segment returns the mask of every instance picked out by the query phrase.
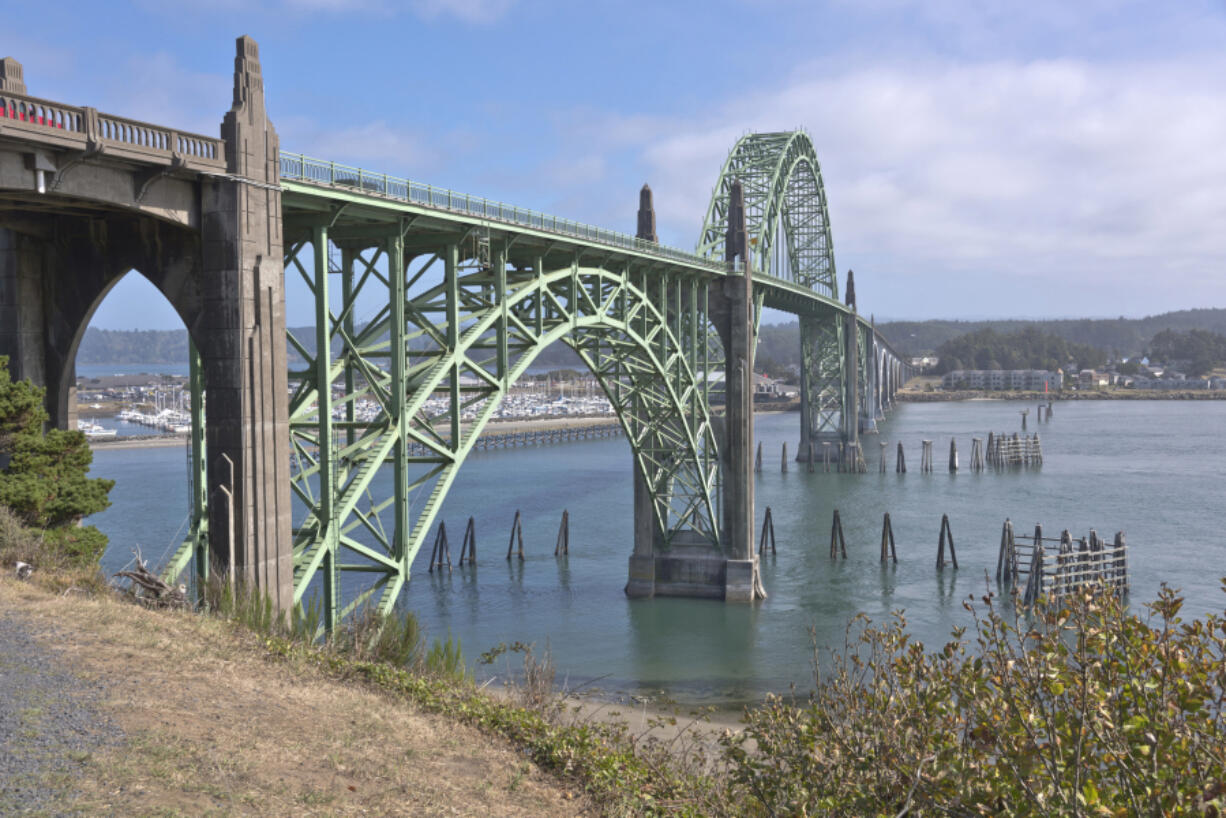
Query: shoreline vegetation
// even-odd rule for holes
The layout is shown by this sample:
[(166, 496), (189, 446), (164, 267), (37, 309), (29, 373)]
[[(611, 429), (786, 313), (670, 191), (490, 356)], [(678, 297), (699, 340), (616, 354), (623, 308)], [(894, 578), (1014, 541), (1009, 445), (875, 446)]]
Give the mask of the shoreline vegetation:
[[(528, 419), (500, 420), (490, 422), (483, 431), (483, 435), (515, 434), (525, 432), (608, 426), (615, 426), (620, 423), (615, 416), (603, 415), (570, 415)], [(89, 444), (93, 450), (111, 450), (184, 446), (190, 444), (190, 436), (179, 434), (142, 434), (137, 435), (90, 439)], [(798, 403), (782, 403), (761, 405), (754, 408), (757, 414), (797, 411)]]
[[(1039, 392), (970, 390), (929, 392), (903, 389), (896, 394), (897, 402), (916, 403), (990, 400), (1024, 402), (1113, 400), (1118, 401), (1226, 400), (1226, 390), (1173, 391), (1161, 390), (1113, 390), (1078, 392), (1063, 392), (1046, 394)], [(597, 426), (613, 426), (619, 423), (614, 416), (561, 416), (524, 420), (490, 421), (482, 434), (510, 434), (522, 432)], [(151, 434), (89, 439), (89, 446), (96, 451), (103, 451), (184, 446), (190, 442), (189, 435)], [(799, 411), (799, 402), (755, 405), (755, 414), (770, 414)]]
[(978, 400), (1041, 402), (1085, 401), (1104, 400), (1226, 400), (1226, 390), (1136, 390), (1128, 389), (1073, 391), (1064, 391), (1049, 393), (1030, 391), (965, 390), (949, 391), (935, 390), (930, 392), (904, 389), (897, 392), (896, 399), (900, 402), (911, 402), (915, 403)]
[[(709, 723), (709, 710), (653, 716), (577, 709), (556, 685), (552, 658), (518, 642), (488, 650), (481, 663), (508, 665), (508, 689), (496, 695), (474, 684), (453, 640), (429, 648), (412, 615), (388, 620), (359, 615), (323, 643), (316, 641), (318, 610), (311, 606), (288, 621), (274, 613), (270, 601), (212, 581), (199, 611), (162, 607), (165, 600), (107, 588), (103, 579), (43, 572), (22, 583), (0, 577), (0, 616), (19, 618), (76, 673), (107, 687), (102, 713), (124, 732), (118, 745), (66, 756), (72, 772), (50, 780), (65, 810), (144, 812), (213, 809), (262, 815), (321, 809), (331, 814), (418, 814), (444, 808), (458, 814), (726, 816), (926, 814), (1097, 815), (1185, 814), (1220, 817), (1226, 804), (1226, 617), (1182, 620), (1178, 594), (1166, 588), (1143, 615), (1091, 587), (1057, 605), (1025, 613), (991, 594), (965, 602), (975, 625), (933, 650), (910, 640), (902, 612), (876, 624), (859, 615), (848, 624), (845, 648), (814, 652), (813, 689), (766, 697), (734, 723)], [(23, 730), (38, 730), (38, 711), (22, 710)]]

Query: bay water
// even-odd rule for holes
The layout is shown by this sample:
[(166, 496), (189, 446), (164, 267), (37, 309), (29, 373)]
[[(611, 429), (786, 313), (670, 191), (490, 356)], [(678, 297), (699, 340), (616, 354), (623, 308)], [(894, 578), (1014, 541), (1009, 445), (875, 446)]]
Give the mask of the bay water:
[[(861, 612), (878, 621), (901, 609), (913, 636), (934, 649), (949, 639), (951, 628), (971, 622), (962, 602), (995, 588), (994, 575), (1003, 521), (1010, 517), (1020, 535), (1041, 523), (1047, 536), (1126, 533), (1133, 606), (1153, 599), (1163, 582), (1182, 590), (1188, 617), (1226, 609), (1220, 579), (1226, 575), (1226, 401), (1085, 401), (1056, 403), (1050, 423), (1035, 423), (1035, 405), (989, 400), (901, 405), (864, 442), (869, 474), (810, 473), (790, 459), (783, 474), (780, 461), (783, 443), (794, 458), (800, 429), (797, 413), (758, 415), (755, 430), (766, 460), (756, 483), (758, 525), (771, 507), (779, 553), (762, 557), (762, 579), (770, 598), (753, 606), (685, 599), (628, 600), (623, 593), (632, 539), (631, 456), (623, 437), (471, 454), (442, 508), (456, 559), (465, 521), (475, 517), (479, 565), (428, 574), (429, 538), (418, 557), (402, 605), (416, 613), (433, 636), (458, 636), (470, 661), (501, 642), (535, 643), (538, 652), (548, 645), (561, 681), (688, 702), (728, 703), (757, 699), (762, 693), (811, 684), (810, 628), (821, 646), (840, 646), (849, 619)], [(92, 474), (116, 479), (111, 508), (89, 519), (111, 537), (103, 568), (118, 571), (138, 545), (154, 561), (169, 555), (183, 535), (187, 511), (185, 450), (176, 447), (96, 451)], [(1020, 410), (1029, 407), (1029, 432), (1040, 432), (1045, 459), (1042, 469), (970, 473), (971, 436), (1020, 431)], [(949, 514), (960, 568), (935, 569), (941, 514)], [(883, 512), (891, 515), (900, 562), (884, 567), (878, 561)], [(516, 510), (522, 512), (527, 560), (505, 561), (508, 534)], [(849, 558), (832, 561), (828, 555), (832, 512), (837, 508), (843, 522)], [(570, 512), (570, 556), (555, 558), (552, 553), (563, 508)], [(920, 474), (920, 446), (923, 439), (933, 440), (935, 472)], [(957, 438), (962, 470), (950, 475), (947, 465), (950, 438)], [(909, 473), (895, 474), (895, 446), (903, 442)], [(887, 442), (887, 473), (877, 473), (881, 442)]]

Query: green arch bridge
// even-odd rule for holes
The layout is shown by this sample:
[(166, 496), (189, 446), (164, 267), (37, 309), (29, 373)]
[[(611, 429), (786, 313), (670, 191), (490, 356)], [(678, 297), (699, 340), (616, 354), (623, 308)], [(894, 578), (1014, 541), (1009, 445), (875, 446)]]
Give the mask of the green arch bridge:
[[(857, 311), (850, 272), (841, 292), (820, 165), (805, 132), (751, 133), (737, 141), (720, 172), (694, 253), (659, 244), (650, 189), (643, 187), (635, 235), (610, 231), (380, 173), (283, 152), (266, 113), (257, 45), (246, 36), (237, 42), (233, 107), (223, 120), (220, 138), (187, 133), (30, 96), (16, 60), (0, 63), (0, 349), (16, 372), (46, 386), (48, 408), (57, 425), (75, 426), (75, 353), (91, 314), (121, 276), (136, 268), (164, 293), (183, 319), (192, 341), (192, 528), (167, 572), (234, 570), (286, 608), (319, 593), (329, 626), (363, 604), (391, 610), (459, 469), (509, 390), (547, 346), (560, 341), (570, 346), (599, 382), (631, 444), (634, 486), (634, 539), (626, 591), (630, 596), (681, 595), (748, 601), (764, 596), (754, 556), (752, 366), (760, 312), (765, 306), (798, 315), (801, 328), (800, 460), (829, 443), (850, 468), (862, 467), (859, 439), (889, 407), (910, 369)], [(285, 332), (285, 278), (300, 279), (312, 294), (316, 320), (308, 338)]]

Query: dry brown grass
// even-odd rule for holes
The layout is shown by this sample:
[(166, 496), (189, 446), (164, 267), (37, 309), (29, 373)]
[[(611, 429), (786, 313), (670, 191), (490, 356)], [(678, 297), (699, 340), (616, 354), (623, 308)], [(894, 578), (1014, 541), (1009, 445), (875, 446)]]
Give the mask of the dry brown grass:
[(56, 627), (56, 640), (47, 646), (61, 654), (67, 666), (85, 677), (106, 679), (110, 692), (104, 709), (125, 731), (127, 742), (89, 758), (74, 784), (80, 794), (71, 806), (85, 814), (286, 815), (433, 815), (566, 816), (594, 813), (587, 800), (536, 768), (504, 742), (366, 688), (330, 680), (311, 669), (270, 662), (257, 639), (222, 622), (186, 613), (152, 612), (107, 597), (57, 596), (36, 585), (0, 578), (0, 608), (15, 607), (32, 620)]

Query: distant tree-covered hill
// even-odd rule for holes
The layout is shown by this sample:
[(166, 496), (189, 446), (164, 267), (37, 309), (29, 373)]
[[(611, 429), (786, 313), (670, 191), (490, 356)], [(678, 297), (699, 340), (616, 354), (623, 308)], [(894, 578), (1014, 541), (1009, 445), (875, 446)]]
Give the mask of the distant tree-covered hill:
[[(189, 360), (186, 330), (105, 330), (92, 328), (87, 329), (79, 347), (77, 361), (86, 364), (152, 364), (185, 363)], [(579, 357), (565, 344), (558, 342), (545, 349), (534, 362), (534, 366), (582, 368)], [(298, 327), (289, 329), (310, 353), (314, 351), (315, 339), (313, 327)], [(294, 348), (287, 344), (290, 363), (302, 360)], [(339, 351), (340, 341), (334, 341), (334, 351)]]
[(1226, 334), (1226, 308), (1207, 308), (1176, 311), (1137, 319), (1095, 319), (959, 321), (941, 320), (884, 322), (876, 326), (896, 349), (908, 355), (931, 354), (946, 342), (960, 335), (989, 328), (1001, 334), (1010, 334), (1032, 327), (1070, 342), (1095, 347), (1114, 357), (1128, 357), (1144, 353), (1153, 337), (1164, 330), (1186, 332), (1195, 329)]
[[(1177, 311), (1138, 319), (1094, 319), (961, 321), (945, 320), (881, 322), (876, 327), (900, 353), (910, 356), (932, 354), (943, 344), (961, 335), (987, 329), (1006, 335), (1033, 328), (1071, 343), (1093, 347), (1112, 357), (1129, 357), (1145, 353), (1155, 336), (1164, 331), (1187, 333), (1194, 329), (1226, 335), (1226, 308), (1209, 308)], [(100, 330), (89, 328), (82, 341), (77, 360), (83, 363), (179, 363), (187, 361), (186, 331), (138, 331)], [(796, 322), (765, 326), (761, 328), (757, 359), (762, 369), (778, 374), (799, 365), (799, 328)], [(562, 343), (556, 343), (537, 358), (536, 365), (556, 367), (576, 367), (580, 364), (573, 352)], [(309, 349), (313, 349), (314, 333), (310, 327), (292, 329), (296, 338)], [(298, 358), (290, 349), (291, 360)]]
[(936, 371), (941, 374), (962, 369), (1000, 370), (1027, 369), (1057, 370), (1066, 369), (1075, 364), (1077, 368), (1099, 368), (1104, 362), (1104, 351), (1092, 345), (1070, 342), (1054, 334), (1041, 331), (1034, 324), (1017, 332), (1004, 334), (988, 328), (964, 334), (946, 341), (936, 350), (940, 360)]
[(91, 364), (149, 364), (186, 363), (188, 359), (187, 334), (185, 330), (108, 330), (89, 327), (83, 337), (78, 350), (77, 362)]

